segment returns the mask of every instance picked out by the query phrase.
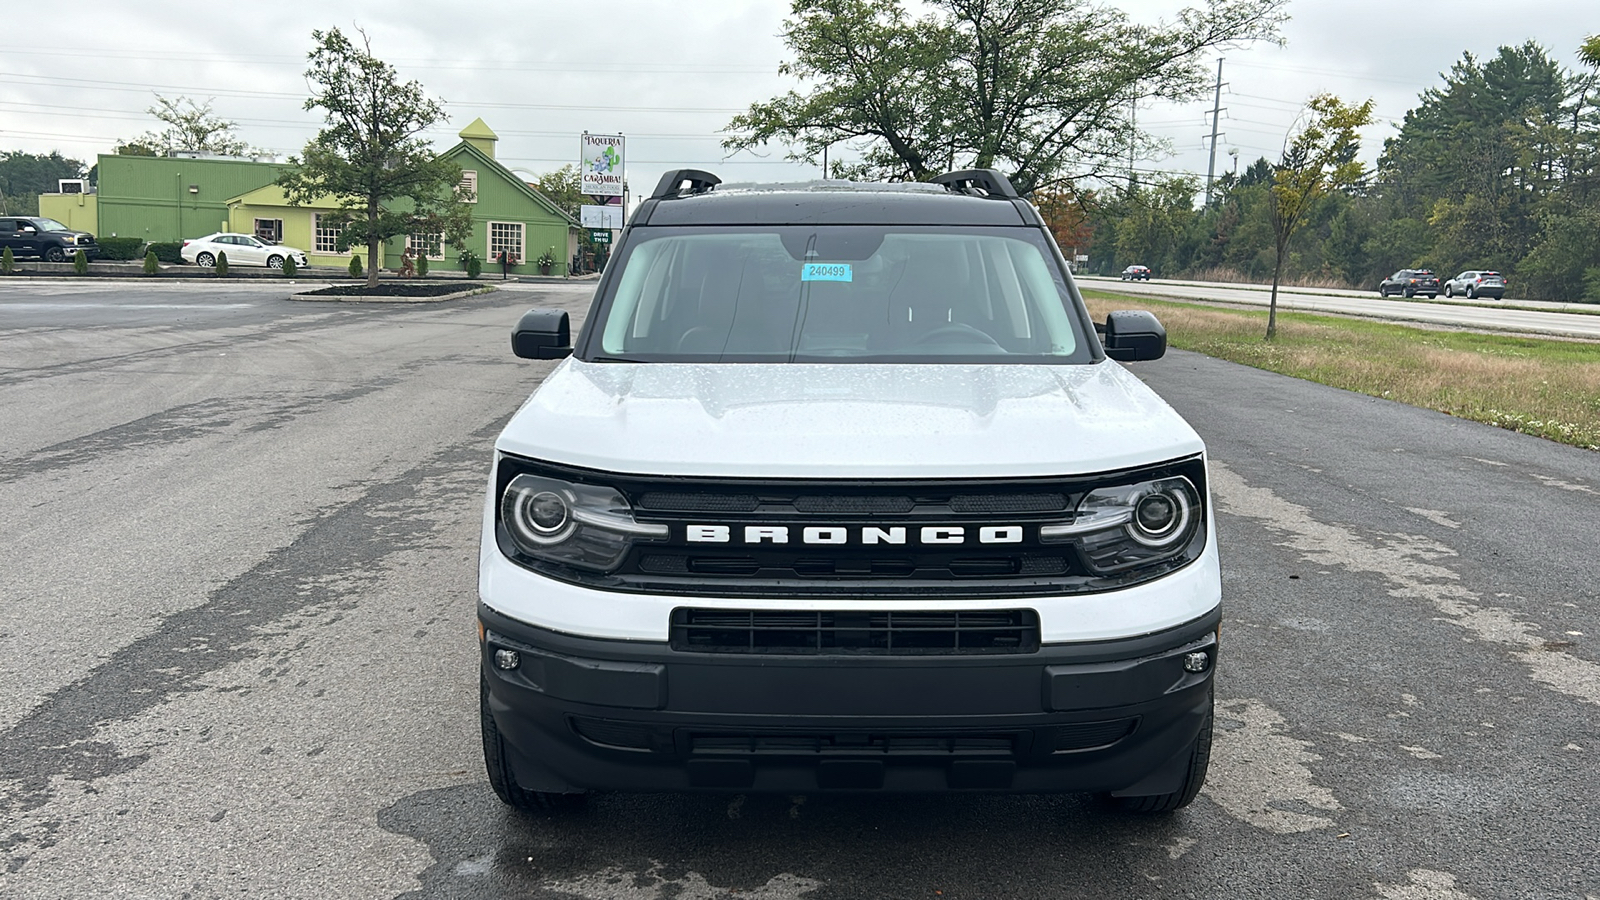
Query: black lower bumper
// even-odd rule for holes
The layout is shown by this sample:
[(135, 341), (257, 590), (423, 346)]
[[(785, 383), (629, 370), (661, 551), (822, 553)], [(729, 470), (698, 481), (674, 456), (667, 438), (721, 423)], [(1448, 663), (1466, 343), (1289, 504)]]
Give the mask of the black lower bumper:
[[(1211, 707), (1219, 612), (1164, 632), (1132, 639), (1045, 647), (1034, 653), (996, 656), (881, 657), (749, 655), (677, 652), (662, 643), (579, 638), (520, 623), (479, 605), (486, 636), (481, 657), (488, 707), (503, 738), (518, 785), (526, 790), (564, 793), (582, 790), (672, 791), (705, 790), (804, 792), (816, 790), (1098, 792), (1143, 796), (1172, 792), (1181, 784), (1196, 737)], [(503, 670), (494, 661), (497, 650), (516, 651), (517, 668)], [(1187, 671), (1185, 657), (1205, 653), (1204, 671)]]

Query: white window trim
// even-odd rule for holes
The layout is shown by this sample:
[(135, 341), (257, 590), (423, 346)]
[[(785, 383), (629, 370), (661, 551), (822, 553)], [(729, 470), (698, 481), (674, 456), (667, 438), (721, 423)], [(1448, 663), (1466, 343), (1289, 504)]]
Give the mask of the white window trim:
[[(428, 260), (445, 260), (445, 243), (442, 232), (439, 236), (438, 246), (439, 250), (436, 255), (427, 255)], [(415, 251), (417, 248), (413, 242), (414, 235), (407, 233), (405, 246)], [(422, 254), (414, 254), (414, 256), (419, 256)]]
[(476, 203), (478, 199), (478, 172), (474, 170), (463, 170), (461, 181), (458, 186), (458, 192), (463, 203)]
[(509, 226), (515, 226), (518, 234), (518, 245), (516, 249), (516, 256), (519, 264), (525, 264), (529, 262), (526, 250), (527, 226), (525, 222), (502, 221), (488, 221), (486, 234), (487, 240), (486, 248), (490, 257), (484, 261), (489, 264), (498, 264), (498, 258), (494, 246), (494, 230), (496, 225)]
[(351, 256), (355, 248), (351, 247), (342, 253), (336, 250), (324, 251), (317, 248), (318, 218), (323, 215), (328, 215), (332, 213), (325, 213), (311, 212), (311, 248), (309, 252), (313, 255), (347, 257)]

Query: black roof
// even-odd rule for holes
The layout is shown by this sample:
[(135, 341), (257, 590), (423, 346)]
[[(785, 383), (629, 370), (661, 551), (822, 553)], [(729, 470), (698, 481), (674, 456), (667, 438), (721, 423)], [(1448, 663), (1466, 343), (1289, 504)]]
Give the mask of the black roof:
[(636, 226), (877, 224), (924, 225), (1019, 226), (1040, 224), (1036, 210), (1019, 198), (1003, 175), (987, 170), (968, 170), (941, 176), (932, 183), (857, 183), (841, 181), (822, 181), (793, 184), (736, 186), (723, 185), (714, 174), (697, 170), (682, 170), (666, 173), (653, 196), (642, 205), (630, 224)]
[(652, 226), (717, 225), (903, 224), (932, 225), (1015, 226), (1031, 224), (1012, 202), (953, 194), (854, 191), (844, 192), (821, 192), (790, 190), (716, 192), (658, 202), (645, 220), (643, 216), (635, 224)]

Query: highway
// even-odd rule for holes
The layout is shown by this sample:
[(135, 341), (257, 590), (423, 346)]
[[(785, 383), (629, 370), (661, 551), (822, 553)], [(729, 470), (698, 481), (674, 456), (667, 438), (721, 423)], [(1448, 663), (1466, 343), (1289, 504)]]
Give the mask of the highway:
[[(1600, 304), (1565, 304), (1511, 299), (1506, 301), (1425, 299), (1381, 298), (1374, 292), (1322, 291), (1299, 288), (1279, 288), (1279, 310), (1333, 313), (1464, 328), (1600, 340)], [(1082, 288), (1166, 298), (1213, 301), (1264, 307), (1270, 303), (1270, 288), (1257, 285), (1227, 284), (1157, 279), (1146, 282), (1096, 276), (1079, 276), (1075, 279)]]

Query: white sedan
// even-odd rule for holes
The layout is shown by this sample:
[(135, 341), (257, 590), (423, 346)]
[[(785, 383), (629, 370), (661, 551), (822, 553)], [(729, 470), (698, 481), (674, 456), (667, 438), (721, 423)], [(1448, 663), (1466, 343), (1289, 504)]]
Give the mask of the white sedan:
[(308, 266), (308, 258), (305, 252), (298, 249), (265, 242), (252, 235), (237, 233), (216, 233), (201, 238), (184, 241), (180, 252), (184, 260), (207, 268), (215, 266), (218, 255), (225, 253), (229, 266), (263, 266), (276, 269), (283, 266), (285, 259), (292, 258), (298, 267)]

